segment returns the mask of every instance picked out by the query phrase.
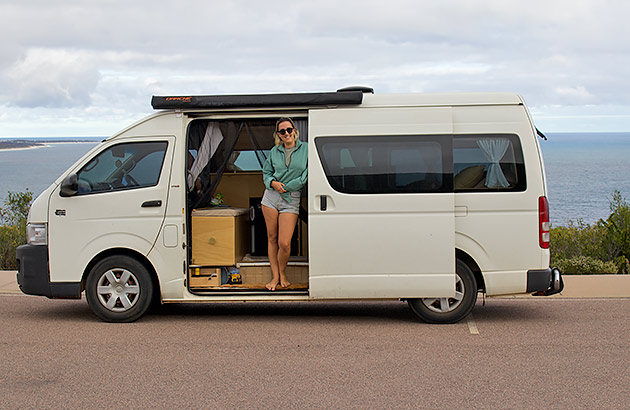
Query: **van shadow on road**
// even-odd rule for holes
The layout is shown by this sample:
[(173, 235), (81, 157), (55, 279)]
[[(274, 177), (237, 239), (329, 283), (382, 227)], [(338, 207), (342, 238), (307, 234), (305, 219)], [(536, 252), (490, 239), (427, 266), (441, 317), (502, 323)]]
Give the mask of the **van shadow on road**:
[(156, 308), (147, 316), (147, 320), (158, 320), (162, 318), (170, 320), (176, 317), (181, 319), (188, 318), (218, 319), (235, 318), (293, 318), (305, 320), (326, 318), (330, 320), (337, 320), (370, 321), (381, 320), (405, 322), (417, 322), (406, 303), (398, 301), (381, 301), (377, 302), (364, 301), (360, 302), (244, 302), (200, 304), (166, 304)]
[[(199, 318), (208, 319), (247, 318), (294, 318), (302, 321), (312, 319), (318, 320), (325, 318), (329, 320), (366, 322), (373, 321), (385, 321), (405, 323), (424, 323), (417, 319), (411, 311), (406, 302), (398, 301), (382, 301), (332, 302), (244, 302), (200, 304), (166, 304), (153, 309), (147, 316), (146, 320)], [(495, 300), (486, 300), (485, 306), (479, 299), (472, 313), (475, 320), (479, 322), (509, 322), (513, 321), (530, 322), (552, 317), (558, 314), (549, 309), (544, 308), (534, 301), (514, 300)]]

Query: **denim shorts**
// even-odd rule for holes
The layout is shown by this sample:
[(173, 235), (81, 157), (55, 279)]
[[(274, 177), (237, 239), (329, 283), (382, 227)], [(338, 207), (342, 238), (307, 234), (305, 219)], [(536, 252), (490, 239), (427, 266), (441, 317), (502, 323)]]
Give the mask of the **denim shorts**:
[(300, 191), (290, 192), (290, 202), (287, 202), (276, 190), (272, 190), (266, 189), (262, 199), (261, 204), (274, 209), (281, 213), (290, 213), (299, 214), (300, 196)]

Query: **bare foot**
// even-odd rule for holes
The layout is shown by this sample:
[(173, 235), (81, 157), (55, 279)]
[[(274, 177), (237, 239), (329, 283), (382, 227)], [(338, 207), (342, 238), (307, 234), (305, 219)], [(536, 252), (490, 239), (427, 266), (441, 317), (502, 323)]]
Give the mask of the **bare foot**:
[(279, 281), (276, 279), (272, 279), (270, 282), (265, 285), (266, 288), (271, 291), (275, 291), (275, 290), (278, 285)]
[(291, 284), (284, 275), (281, 275), (280, 285), (285, 288), (290, 286)]

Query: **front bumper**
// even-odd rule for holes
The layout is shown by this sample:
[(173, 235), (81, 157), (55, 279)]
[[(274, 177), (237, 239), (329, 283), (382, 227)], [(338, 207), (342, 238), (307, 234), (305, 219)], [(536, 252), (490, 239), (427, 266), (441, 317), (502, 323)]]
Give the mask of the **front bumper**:
[(78, 299), (81, 297), (81, 282), (51, 282), (50, 277), (48, 263), (48, 250), (47, 246), (39, 245), (22, 245), (17, 248), (16, 255), (18, 262), (18, 267), (17, 280), (20, 290), (24, 293), (30, 295), (45, 296), (49, 298)]
[(531, 293), (535, 296), (549, 296), (561, 292), (564, 288), (564, 284), (561, 273), (558, 268), (549, 268), (541, 270), (529, 270), (527, 273), (527, 293)]

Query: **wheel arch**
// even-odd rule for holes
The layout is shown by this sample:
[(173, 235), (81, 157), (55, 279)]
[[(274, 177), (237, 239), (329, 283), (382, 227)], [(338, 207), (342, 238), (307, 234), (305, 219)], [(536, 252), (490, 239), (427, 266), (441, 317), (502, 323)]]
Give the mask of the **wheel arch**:
[(481, 270), (476, 262), (469, 254), (464, 251), (460, 249), (456, 249), (456, 259), (458, 259), (465, 263), (471, 270), (474, 274), (477, 285), (478, 290), (486, 291), (485, 281)]
[(83, 272), (81, 282), (81, 291), (85, 290), (87, 278), (94, 266), (102, 260), (111, 256), (125, 256), (133, 258), (144, 266), (150, 274), (153, 286), (155, 290), (154, 295), (154, 301), (161, 300), (161, 292), (159, 279), (156, 271), (152, 263), (142, 254), (134, 250), (127, 248), (112, 248), (103, 251), (96, 255), (87, 265)]

